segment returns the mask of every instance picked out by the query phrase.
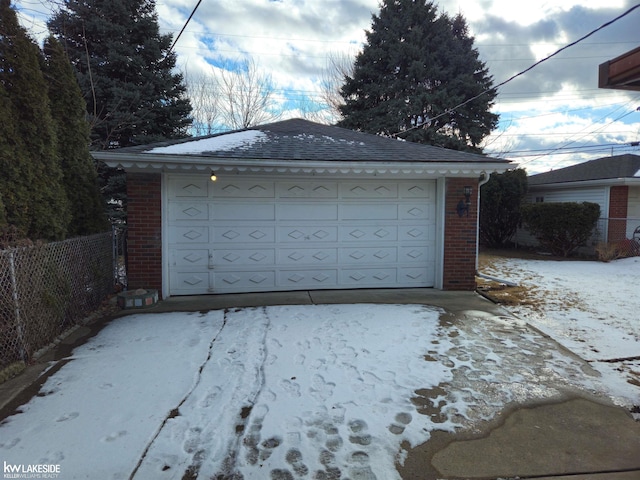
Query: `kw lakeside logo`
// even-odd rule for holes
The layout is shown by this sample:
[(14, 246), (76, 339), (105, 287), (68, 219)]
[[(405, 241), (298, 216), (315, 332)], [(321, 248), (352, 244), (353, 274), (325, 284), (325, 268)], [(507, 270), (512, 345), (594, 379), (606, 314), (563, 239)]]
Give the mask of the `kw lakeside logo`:
[(11, 464), (5, 461), (3, 463), (3, 479), (54, 479), (58, 478), (61, 472), (61, 468), (59, 464)]

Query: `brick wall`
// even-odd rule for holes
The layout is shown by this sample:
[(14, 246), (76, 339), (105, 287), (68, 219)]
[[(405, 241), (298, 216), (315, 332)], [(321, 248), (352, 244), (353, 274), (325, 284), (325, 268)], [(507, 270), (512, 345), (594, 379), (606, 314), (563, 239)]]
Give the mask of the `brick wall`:
[(609, 242), (617, 242), (626, 238), (626, 234), (627, 224), (626, 220), (628, 213), (628, 186), (612, 186), (610, 189), (609, 210), (608, 215), (609, 219), (608, 228), (608, 235), (607, 237)]
[[(451, 178), (446, 180), (445, 207), (444, 254), (443, 265), (443, 290), (475, 290), (477, 228), (476, 218), (477, 211), (478, 178)], [(469, 214), (460, 217), (457, 212), (457, 206), (460, 200), (464, 200), (464, 186), (471, 186), (473, 190), (470, 199)]]
[(128, 289), (133, 290), (139, 288), (152, 288), (162, 292), (162, 255), (161, 174), (157, 173), (127, 173), (128, 215), (128, 233), (127, 242), (128, 264)]

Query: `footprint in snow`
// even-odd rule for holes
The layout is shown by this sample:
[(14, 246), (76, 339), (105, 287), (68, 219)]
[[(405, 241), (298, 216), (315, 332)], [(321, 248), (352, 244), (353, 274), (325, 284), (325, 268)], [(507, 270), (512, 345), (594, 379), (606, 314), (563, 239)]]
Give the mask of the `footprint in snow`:
[(368, 427), (367, 423), (363, 420), (356, 419), (349, 422), (348, 426), (350, 431), (349, 439), (350, 443), (363, 446), (371, 444), (372, 439), (371, 435), (367, 433)]
[(309, 471), (308, 467), (303, 463), (302, 458), (302, 454), (299, 450), (295, 448), (291, 448), (286, 454), (285, 459), (288, 464), (292, 467), (295, 473), (299, 476), (305, 476)]
[(128, 433), (125, 429), (120, 431), (116, 432), (110, 434), (105, 437), (102, 438), (102, 441), (107, 442), (113, 442), (120, 438), (124, 436)]
[(79, 416), (79, 412), (73, 412), (69, 413), (66, 413), (62, 415), (56, 419), (56, 422), (63, 422), (69, 420), (75, 419)]
[(285, 379), (281, 380), (279, 385), (286, 393), (292, 397), (301, 397), (300, 389), (300, 385), (296, 382), (292, 380)]
[(209, 408), (214, 402), (216, 398), (221, 392), (221, 388), (217, 386), (213, 388), (199, 401), (198, 406), (201, 408)]
[(395, 417), (395, 422), (388, 427), (390, 432), (396, 435), (399, 435), (403, 433), (407, 425), (412, 421), (412, 417), (410, 413), (404, 412), (400, 412)]
[(349, 470), (350, 478), (354, 480), (377, 480), (376, 476), (369, 465), (370, 460), (368, 453), (361, 451), (352, 452)]

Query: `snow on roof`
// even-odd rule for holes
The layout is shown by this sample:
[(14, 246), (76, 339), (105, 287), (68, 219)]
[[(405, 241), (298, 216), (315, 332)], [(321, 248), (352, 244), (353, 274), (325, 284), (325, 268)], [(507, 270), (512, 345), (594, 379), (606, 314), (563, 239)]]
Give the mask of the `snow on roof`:
[(247, 130), (228, 134), (211, 137), (193, 141), (166, 146), (153, 148), (144, 153), (165, 154), (201, 154), (204, 152), (229, 150), (236, 148), (248, 147), (257, 142), (265, 141), (268, 137), (264, 132), (257, 130)]
[(640, 170), (638, 170), (634, 175), (634, 177), (640, 177)]

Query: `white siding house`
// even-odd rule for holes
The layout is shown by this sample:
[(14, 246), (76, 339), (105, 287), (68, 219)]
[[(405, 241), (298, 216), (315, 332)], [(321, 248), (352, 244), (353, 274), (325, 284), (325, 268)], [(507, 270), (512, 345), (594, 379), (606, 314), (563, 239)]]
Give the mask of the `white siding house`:
[[(640, 156), (627, 154), (598, 159), (564, 168), (530, 176), (528, 180), (529, 190), (526, 198), (528, 202), (587, 202), (596, 203), (600, 206), (601, 214), (597, 229), (587, 247), (594, 247), (599, 242), (617, 242), (632, 238), (636, 228), (640, 227)], [(519, 229), (514, 240), (519, 245), (536, 245), (536, 241), (525, 229)]]

